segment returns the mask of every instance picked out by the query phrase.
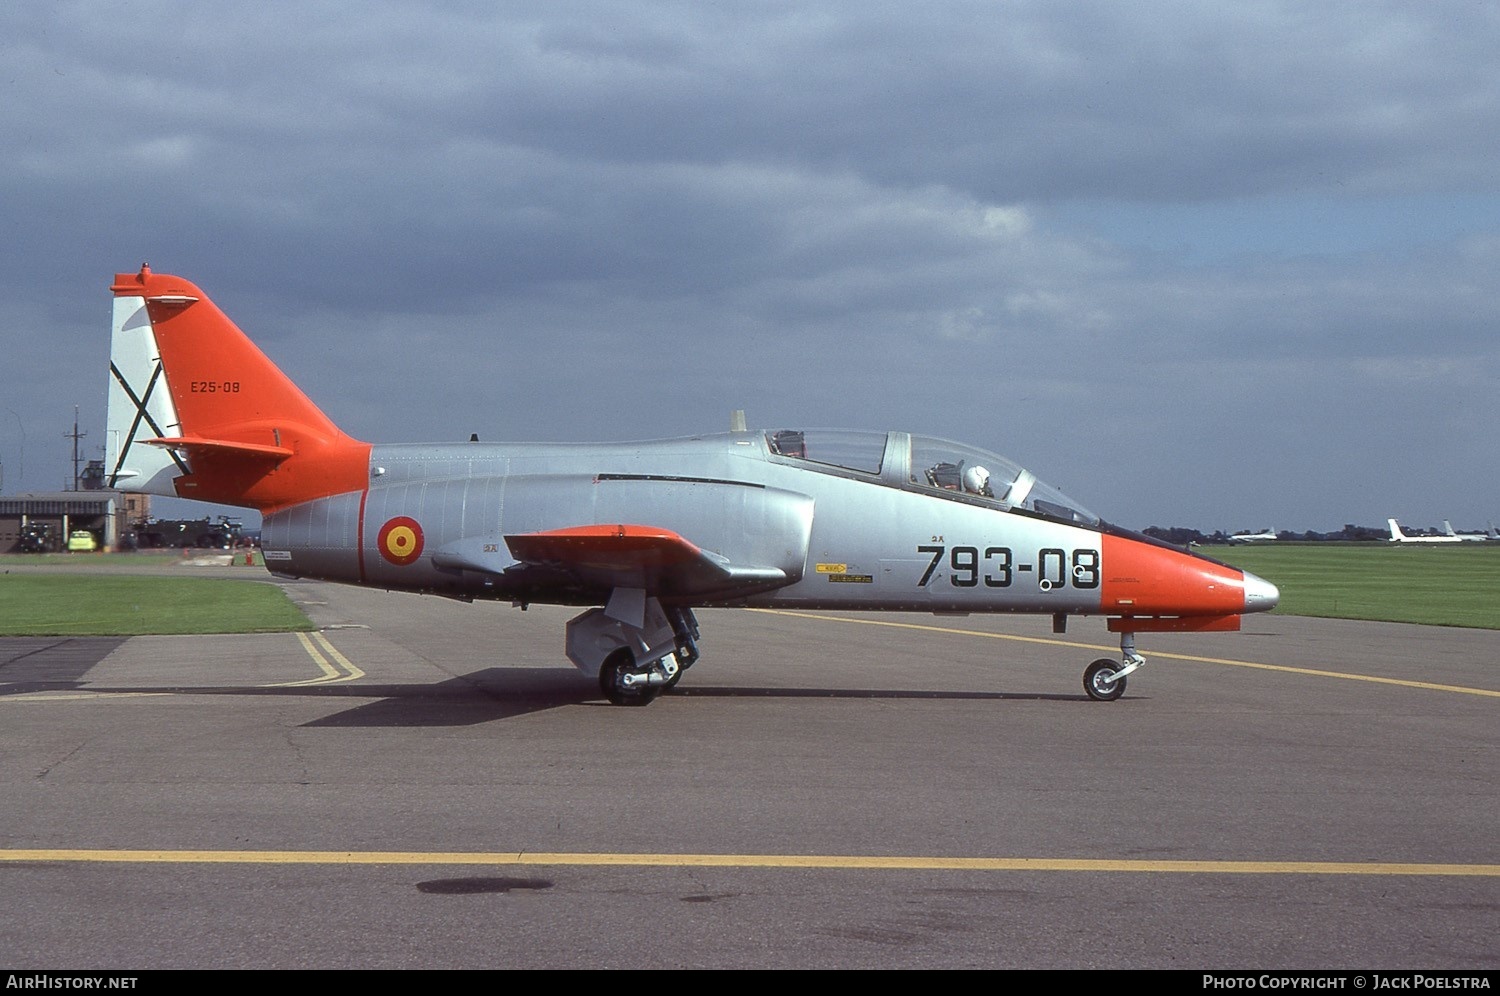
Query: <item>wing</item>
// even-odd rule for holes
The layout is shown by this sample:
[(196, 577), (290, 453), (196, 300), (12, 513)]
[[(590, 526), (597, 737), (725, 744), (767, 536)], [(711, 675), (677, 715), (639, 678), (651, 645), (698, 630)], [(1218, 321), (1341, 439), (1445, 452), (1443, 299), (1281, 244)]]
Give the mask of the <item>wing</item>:
[(506, 535), (504, 539), (513, 557), (525, 565), (559, 571), (586, 586), (607, 589), (641, 589), (656, 597), (715, 599), (781, 587), (794, 581), (779, 567), (733, 564), (726, 558), (704, 550), (670, 529), (643, 525), (613, 524), (580, 526), (534, 533)]

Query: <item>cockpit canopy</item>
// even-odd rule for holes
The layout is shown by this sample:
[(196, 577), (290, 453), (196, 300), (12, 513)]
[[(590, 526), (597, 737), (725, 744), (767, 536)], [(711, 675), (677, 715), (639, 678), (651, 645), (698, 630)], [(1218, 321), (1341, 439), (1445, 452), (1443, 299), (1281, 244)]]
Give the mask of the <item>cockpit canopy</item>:
[(938, 494), (956, 499), (1022, 509), (1066, 522), (1097, 525), (1099, 517), (1006, 457), (962, 444), (927, 436), (847, 430), (813, 430), (785, 429), (766, 432), (765, 438), (771, 454), (806, 461), (810, 469), (855, 471), (892, 486)]

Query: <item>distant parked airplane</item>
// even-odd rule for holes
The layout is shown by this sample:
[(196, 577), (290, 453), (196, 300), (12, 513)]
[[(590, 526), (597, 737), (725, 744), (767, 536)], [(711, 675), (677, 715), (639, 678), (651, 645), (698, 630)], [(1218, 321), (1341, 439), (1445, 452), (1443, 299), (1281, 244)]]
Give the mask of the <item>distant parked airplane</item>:
[(1395, 518), (1389, 518), (1388, 523), (1391, 534), (1390, 541), (1400, 543), (1425, 544), (1448, 543), (1463, 542), (1463, 537), (1455, 535), (1419, 536), (1408, 536), (1404, 534)]
[[(1461, 541), (1476, 542), (1483, 542), (1487, 541), (1491, 538), (1489, 535), (1476, 533), (1457, 533), (1452, 526), (1448, 519), (1443, 521), (1444, 535), (1451, 537), (1455, 537)], [(1491, 531), (1493, 534), (1493, 526), (1491, 526)]]
[(1278, 533), (1273, 529), (1268, 529), (1262, 532), (1256, 533), (1247, 532), (1234, 534), (1228, 537), (1228, 543), (1233, 544), (1246, 543), (1278, 540)]

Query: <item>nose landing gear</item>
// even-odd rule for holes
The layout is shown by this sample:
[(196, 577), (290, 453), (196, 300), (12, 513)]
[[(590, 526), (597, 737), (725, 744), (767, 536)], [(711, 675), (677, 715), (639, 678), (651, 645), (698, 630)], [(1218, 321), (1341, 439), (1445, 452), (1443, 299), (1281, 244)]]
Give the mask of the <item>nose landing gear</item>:
[(1091, 663), (1084, 672), (1083, 686), (1090, 698), (1099, 701), (1114, 701), (1123, 695), (1126, 685), (1126, 676), (1135, 671), (1145, 663), (1145, 658), (1136, 653), (1134, 632), (1122, 632), (1121, 637), (1121, 661), (1108, 658), (1102, 658)]

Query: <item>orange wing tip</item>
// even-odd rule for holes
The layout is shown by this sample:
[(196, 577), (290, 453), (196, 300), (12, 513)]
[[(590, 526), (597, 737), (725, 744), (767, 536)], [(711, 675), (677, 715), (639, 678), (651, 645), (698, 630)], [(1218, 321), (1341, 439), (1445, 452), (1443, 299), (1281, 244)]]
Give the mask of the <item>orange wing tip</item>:
[(698, 547), (674, 531), (659, 527), (625, 524), (600, 524), (559, 529), (514, 536), (509, 539), (522, 541), (533, 540), (550, 544), (589, 546), (612, 549), (677, 547), (696, 556), (700, 552)]
[(514, 556), (523, 561), (564, 563), (598, 566), (640, 562), (644, 559), (659, 563), (675, 562), (699, 558), (703, 553), (698, 547), (675, 532), (664, 528), (624, 524), (609, 524), (572, 527), (535, 533), (506, 536), (506, 542)]
[(594, 539), (632, 539), (671, 540), (692, 545), (678, 533), (661, 527), (629, 524), (596, 524), (558, 529), (520, 535), (528, 537), (540, 537)]

